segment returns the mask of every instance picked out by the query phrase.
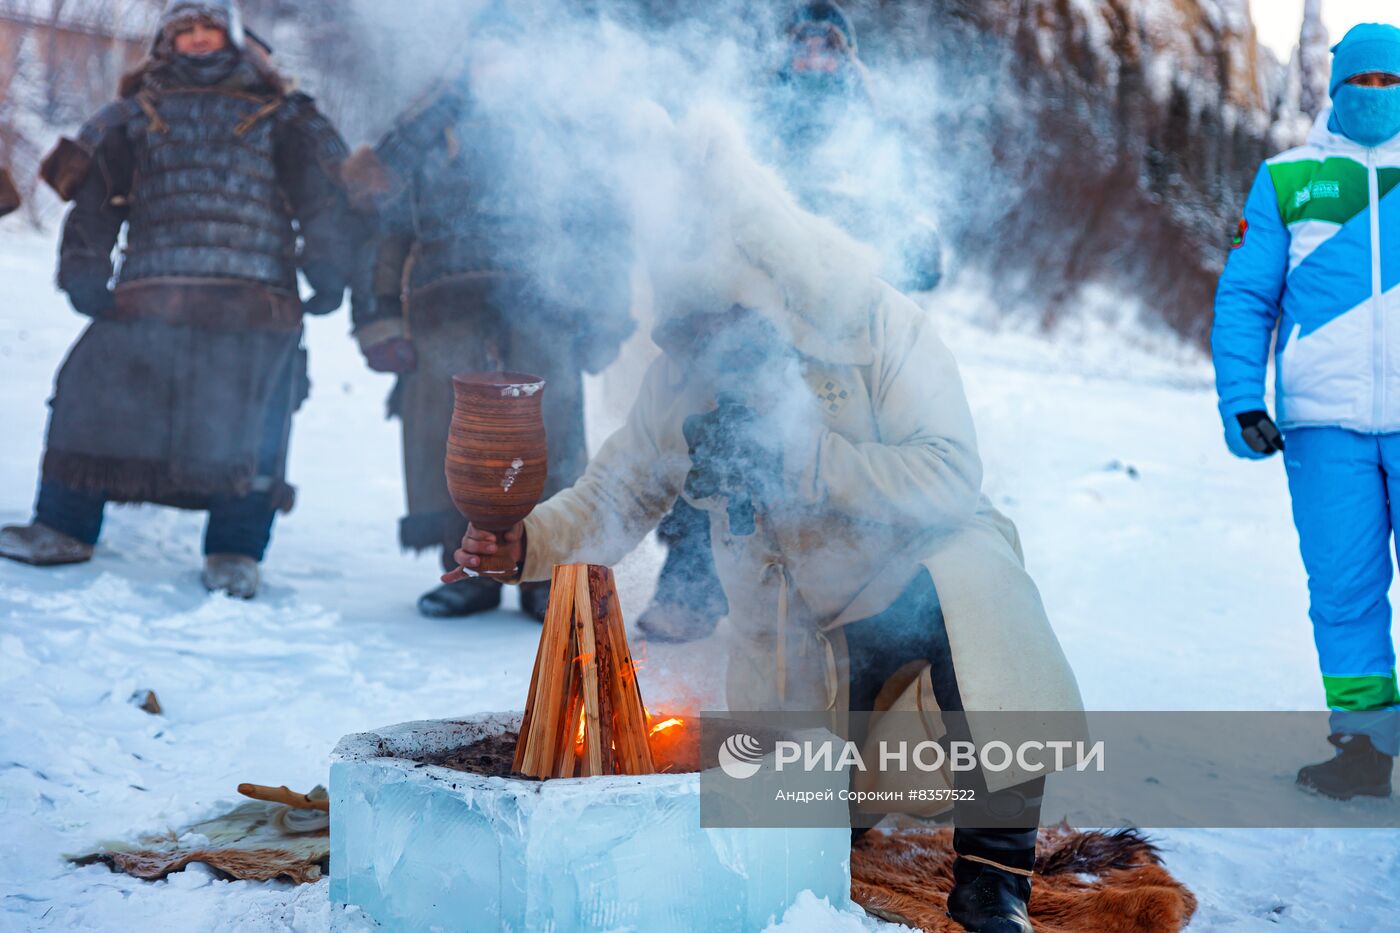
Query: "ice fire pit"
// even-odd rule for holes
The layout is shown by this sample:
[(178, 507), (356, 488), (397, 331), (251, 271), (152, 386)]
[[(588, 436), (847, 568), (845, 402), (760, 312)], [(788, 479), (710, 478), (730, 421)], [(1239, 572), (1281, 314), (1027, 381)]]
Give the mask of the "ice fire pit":
[(354, 905), (387, 929), (659, 931), (760, 930), (773, 918), (780, 918), (803, 889), (842, 907), (849, 903), (849, 832), (843, 829), (708, 829), (700, 827), (700, 774), (686, 773), (537, 780), (462, 771), (464, 756), (488, 773), (490, 745), (505, 747), (520, 724), (520, 713), (489, 713), (457, 720), (413, 722), (344, 737), (335, 748), (331, 768), (331, 900), (337, 905)]

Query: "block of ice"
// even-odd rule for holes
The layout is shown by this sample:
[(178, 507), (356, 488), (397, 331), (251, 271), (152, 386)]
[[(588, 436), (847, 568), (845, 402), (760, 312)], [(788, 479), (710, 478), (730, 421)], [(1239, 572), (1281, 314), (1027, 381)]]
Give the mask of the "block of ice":
[(336, 905), (354, 905), (388, 930), (668, 931), (759, 930), (786, 911), (805, 889), (841, 908), (849, 904), (849, 832), (844, 829), (705, 829), (700, 826), (699, 774), (680, 774), (531, 781), (478, 776), (418, 762), (519, 726), (520, 714), (489, 714), (458, 720), (409, 723), (346, 737), (336, 746), (331, 767), (331, 898)]

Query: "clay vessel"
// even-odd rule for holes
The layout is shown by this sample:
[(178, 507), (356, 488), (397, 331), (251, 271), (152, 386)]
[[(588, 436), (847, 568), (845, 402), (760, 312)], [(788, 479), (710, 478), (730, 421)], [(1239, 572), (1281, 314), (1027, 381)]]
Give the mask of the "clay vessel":
[[(474, 526), (500, 535), (528, 516), (542, 496), (547, 472), (546, 438), (541, 407), (545, 381), (537, 376), (515, 372), (465, 373), (453, 377), (455, 404), (446, 450), (445, 469), (448, 487), (456, 507)], [(513, 575), (515, 566), (505, 555), (484, 556), (478, 573), (485, 576)]]

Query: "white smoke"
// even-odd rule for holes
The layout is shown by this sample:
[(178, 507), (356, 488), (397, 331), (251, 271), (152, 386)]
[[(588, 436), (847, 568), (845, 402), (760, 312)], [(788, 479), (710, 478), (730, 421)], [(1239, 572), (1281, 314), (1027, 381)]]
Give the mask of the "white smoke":
[[(365, 3), (357, 9), (372, 33), (402, 98), (385, 108), (377, 95), (371, 107), (386, 114), (404, 109), (446, 76), (458, 73), (489, 44), (490, 72), (472, 86), (476, 103), (492, 122), (508, 127), (513, 141), (500, 176), (507, 179), (513, 209), (538, 221), (529, 273), (558, 296), (586, 292), (595, 284), (586, 258), (589, 244), (613, 239), (619, 222), (646, 294), (655, 294), (654, 318), (689, 312), (726, 312), (734, 304), (785, 309), (772, 323), (801, 350), (812, 357), (867, 328), (880, 272), (897, 264), (909, 217), (938, 203), (939, 166), (921, 165), (889, 127), (865, 114), (817, 156), (830, 185), (870, 208), (864, 246), (835, 223), (799, 206), (797, 187), (770, 163), (779, 131), (766, 104), (786, 42), (781, 28), (793, 8), (776, 4), (755, 14), (745, 4), (721, 3), (701, 16), (675, 20), (640, 15), (634, 4), (608, 4), (585, 15), (552, 1), (511, 8), (526, 28), (514, 38), (477, 42), (465, 31), (470, 15), (391, 11)], [(821, 417), (798, 365), (788, 359), (737, 389), (770, 425), (815, 445)], [(941, 106), (929, 68), (911, 64), (871, 78), (880, 102), (898, 112), (924, 116)], [(599, 515), (591, 535), (600, 552), (626, 553), (617, 516)], [(873, 531), (866, 542), (873, 551), (893, 552), (896, 546)], [(622, 358), (621, 369), (647, 362), (644, 353)], [(616, 216), (593, 209), (601, 202), (622, 206)], [(564, 222), (581, 215), (592, 220), (591, 229)], [(715, 378), (714, 388), (735, 392), (734, 384)], [(644, 334), (655, 320), (639, 320)], [(634, 302), (639, 317), (649, 310)]]
[[(607, 223), (594, 208), (599, 199), (624, 207), (626, 234), (640, 259), (657, 259), (693, 251), (696, 224), (718, 206), (700, 201), (693, 176), (702, 163), (681, 139), (695, 140), (693, 114), (707, 112), (713, 131), (725, 136), (734, 125), (763, 160), (774, 156), (779, 129), (764, 108), (786, 45), (781, 29), (797, 5), (720, 2), (698, 17), (643, 12), (639, 3), (601, 3), (582, 13), (577, 4), (545, 1), (506, 6), (522, 23), (524, 32), (503, 45), (491, 40), (496, 59), (490, 81), (474, 85), (478, 106), (511, 128), (516, 140), (504, 169), (516, 208), (528, 216), (550, 220), (584, 215)], [(821, 176), (824, 198), (862, 212), (859, 236), (879, 249), (891, 274), (906, 262), (902, 251), (911, 225), (930, 227), (940, 198), (932, 166), (920, 162), (892, 123), (860, 114), (814, 153), (810, 175)], [(375, 91), (365, 103), (371, 133), (384, 131), (395, 113), (464, 67), (481, 45), (469, 29), (480, 9), (431, 0), (405, 8), (358, 0), (354, 10), (374, 50)], [(531, 271), (560, 295), (572, 292), (570, 277), (589, 275), (577, 243), (581, 237), (609, 239), (609, 231), (595, 227), (581, 231), (563, 222), (544, 226)], [(881, 114), (929, 115), (938, 92), (928, 67), (902, 65), (870, 77)], [(729, 184), (736, 190), (766, 186), (768, 178), (735, 178)], [(751, 158), (727, 160), (733, 173), (759, 168)]]

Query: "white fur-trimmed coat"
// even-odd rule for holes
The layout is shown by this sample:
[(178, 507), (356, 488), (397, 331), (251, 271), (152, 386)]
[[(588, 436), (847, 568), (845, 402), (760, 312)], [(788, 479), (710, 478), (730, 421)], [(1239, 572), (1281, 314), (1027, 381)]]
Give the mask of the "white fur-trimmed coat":
[[(754, 160), (737, 129), (720, 114), (700, 112), (676, 129), (680, 201), (643, 213), (641, 242), (655, 244), (649, 259), (660, 335), (671, 322), (740, 305), (764, 315), (797, 353), (799, 362), (749, 401), (771, 423), (782, 450), (784, 503), (769, 515), (760, 508), (756, 534), (732, 536), (724, 498), (691, 501), (710, 516), (714, 561), (730, 607), (732, 639), (726, 687), (731, 710), (846, 710), (849, 701), (844, 626), (888, 609), (923, 567), (931, 574), (943, 608), (961, 695), (967, 710), (1055, 711), (1083, 709), (1077, 685), (1023, 562), (1015, 527), (981, 494), (982, 469), (973, 424), (956, 363), (926, 311), (876, 277), (880, 259), (829, 221), (801, 210), (774, 171)], [(684, 346), (652, 364), (625, 426), (607, 440), (578, 483), (541, 504), (526, 521), (525, 580), (546, 580), (558, 562), (616, 563), (635, 547), (679, 497), (691, 465), (682, 428), (685, 417), (714, 408), (716, 377), (700, 373)], [(897, 699), (896, 707), (935, 711), (926, 665)], [(1011, 771), (988, 777), (992, 790), (1018, 780)]]
[[(733, 633), (727, 687), (731, 709), (843, 709), (848, 701), (843, 625), (878, 614), (894, 602), (921, 567), (929, 569), (944, 610), (961, 695), (968, 710), (1078, 710), (1082, 706), (1076, 683), (1022, 560), (1016, 529), (980, 492), (982, 471), (970, 415), (955, 362), (925, 311), (886, 285), (866, 312), (866, 334), (846, 343), (851, 362), (802, 361), (816, 429), (791, 432), (783, 442), (786, 487), (802, 504), (773, 519), (760, 513), (757, 534), (743, 538), (730, 535), (725, 499), (692, 501), (709, 514), (717, 571), (729, 602)], [(685, 417), (714, 404), (675, 362), (663, 356), (653, 364), (626, 425), (607, 440), (578, 483), (539, 506), (525, 522), (528, 546), (523, 579), (547, 580), (555, 563), (617, 563), (656, 525), (680, 493), (690, 464), (681, 425)]]

